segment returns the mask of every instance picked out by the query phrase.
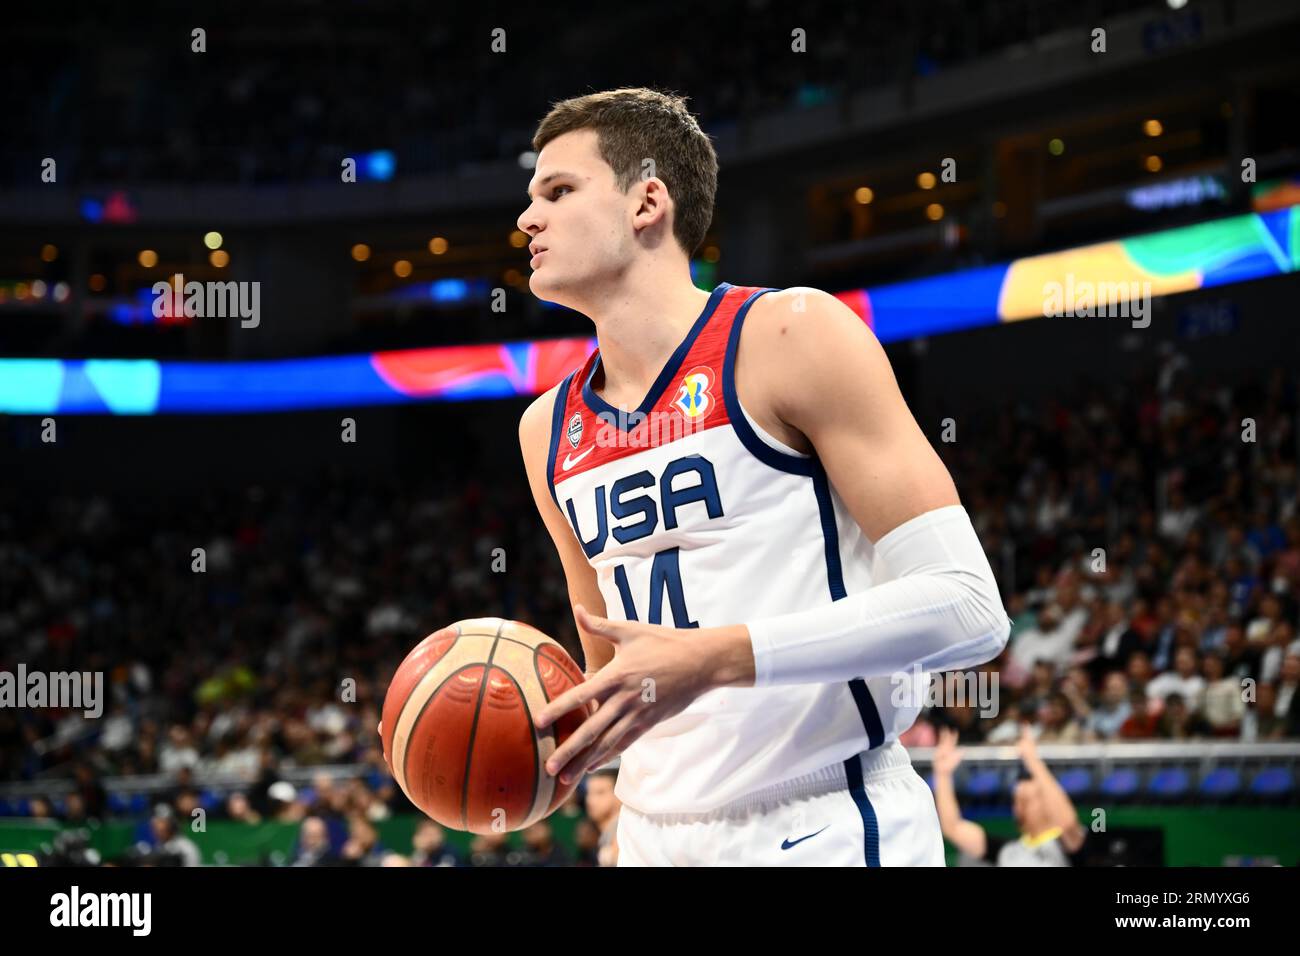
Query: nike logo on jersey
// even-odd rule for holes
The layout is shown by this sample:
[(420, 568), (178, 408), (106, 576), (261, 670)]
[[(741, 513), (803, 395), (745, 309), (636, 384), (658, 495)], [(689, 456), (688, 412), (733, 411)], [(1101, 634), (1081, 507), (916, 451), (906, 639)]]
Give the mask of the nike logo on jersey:
[(562, 470), (567, 471), (583, 460), (588, 455), (595, 449), (594, 445), (584, 452), (574, 457), (567, 453), (562, 463)]
[(821, 829), (813, 833), (793, 841), (787, 839), (782, 842), (781, 849), (783, 850), (787, 850), (798, 844), (819, 834), (828, 828), (829, 824)]

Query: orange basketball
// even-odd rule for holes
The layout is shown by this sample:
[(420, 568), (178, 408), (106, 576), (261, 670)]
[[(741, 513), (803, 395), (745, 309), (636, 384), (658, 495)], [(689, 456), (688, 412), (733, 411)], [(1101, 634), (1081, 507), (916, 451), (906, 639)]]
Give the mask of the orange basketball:
[(565, 786), (544, 770), (545, 761), (594, 708), (574, 709), (542, 731), (535, 730), (534, 717), (547, 703), (584, 680), (582, 672), (561, 645), (527, 624), (495, 618), (458, 621), (452, 634), (429, 636), (414, 648), (398, 668), (388, 688), (381, 719), (384, 756), (397, 783), (412, 802), (442, 826), (478, 833), (522, 829), (552, 813), (576, 789), (577, 781)]

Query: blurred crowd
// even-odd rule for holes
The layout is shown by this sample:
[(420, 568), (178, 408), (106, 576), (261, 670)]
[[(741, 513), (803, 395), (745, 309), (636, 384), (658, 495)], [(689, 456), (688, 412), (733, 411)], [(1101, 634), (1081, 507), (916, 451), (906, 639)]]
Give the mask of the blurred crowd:
[[(70, 29), (64, 11), (33, 8), (15, 25), (11, 53), (0, 61), (0, 96), (10, 133), (0, 151), (0, 179), (26, 177), (44, 155), (59, 158), (61, 181), (125, 184), (154, 181), (260, 183), (338, 180), (340, 157), (390, 149), (400, 174), (453, 170), (462, 164), (514, 159), (529, 147), (533, 127), (551, 102), (586, 91), (629, 85), (653, 85), (686, 93), (705, 126), (717, 129), (776, 109), (816, 106), (853, 90), (906, 81), (1064, 29), (1088, 26), (1110, 15), (1150, 6), (1138, 0), (1000, 0), (975, 7), (952, 0), (847, 5), (824, 0), (801, 4), (796, 15), (774, 0), (736, 0), (707, 4), (670, 0), (646, 7), (607, 8), (594, 17), (590, 5), (556, 3), (497, 12), (472, 5), (436, 7), (394, 1), (320, 9), (299, 3), (225, 4), (196, 19), (160, 0), (147, 0), (127, 11), (86, 7)], [(193, 52), (191, 29), (206, 29), (206, 52)], [(504, 29), (504, 51), (492, 43), (496, 28)], [(654, 55), (629, 57), (629, 49), (647, 46)], [(795, 29), (803, 30), (803, 49), (795, 53)]]
[[(372, 773), (359, 778), (338, 778), (322, 772), (301, 788), (267, 774), (251, 787), (236, 789), (216, 800), (196, 784), (188, 768), (178, 773), (173, 787), (152, 797), (152, 811), (137, 821), (133, 841), (126, 850), (109, 857), (92, 847), (84, 823), (104, 817), (104, 793), (92, 776), (79, 774), (77, 789), (62, 800), (61, 822), (70, 825), (59, 833), (42, 856), (42, 865), (187, 866), (229, 863), (230, 850), (211, 850), (206, 855), (191, 836), (196, 820), (202, 819), (201, 832), (208, 832), (208, 821), (256, 826), (267, 822), (289, 826), (294, 837), (289, 852), (263, 849), (237, 863), (297, 867), (505, 867), (614, 866), (617, 862), (616, 828), (620, 805), (614, 793), (616, 770), (603, 768), (587, 776), (574, 793), (552, 815), (515, 834), (496, 832), (474, 835), (467, 840), (448, 841), (445, 829), (421, 815), (408, 838), (403, 827), (397, 836), (384, 840), (382, 825), (396, 814), (417, 814), (391, 782)], [(32, 802), (34, 819), (54, 817), (49, 800), (38, 798)], [(566, 839), (556, 839), (556, 823), (565, 823)]]
[(1048, 743), (1216, 738), (1261, 741), (1300, 737), (1300, 609), (1300, 512), (1297, 508), (1297, 376), (1280, 368), (1236, 387), (1192, 375), (1183, 356), (1169, 349), (1150, 376), (1034, 407), (1011, 403), (982, 418), (961, 443), (934, 443), (948, 463), (1001, 583), (1013, 627), (1007, 649), (984, 669), (999, 675), (998, 717), (980, 717), (978, 705), (933, 708), (918, 721), (904, 743), (932, 745), (937, 726), (956, 728), (962, 743), (1014, 743), (1023, 726)]
[[(483, 468), (467, 480), (463, 462), (448, 461), (441, 473), (368, 485), (328, 480), (309, 486), (150, 500), (107, 497), (26, 499), (0, 490), (0, 670), (104, 671), (107, 700), (99, 720), (65, 710), (0, 708), (0, 781), (72, 780), (72, 792), (26, 802), (17, 812), (72, 820), (147, 813), (150, 807), (115, 805), (102, 780), (123, 775), (162, 775), (172, 817), (186, 820), (195, 803), (236, 820), (299, 820), (303, 859), (419, 855), (419, 848), (380, 848), (370, 832), (375, 820), (410, 809), (387, 773), (374, 730), (387, 681), (410, 646), (445, 623), (490, 612), (532, 623), (580, 654), (562, 570), (520, 475)], [(998, 677), (997, 716), (980, 716), (980, 703), (928, 708), (903, 743), (930, 746), (942, 726), (956, 729), (960, 743), (1014, 742), (1026, 727), (1040, 743), (1207, 739), (1262, 741), (1300, 737), (1300, 644), (1296, 634), (1300, 580), (1300, 514), (1297, 510), (1297, 374), (1275, 370), (1235, 387), (1192, 375), (1175, 352), (1144, 378), (1037, 406), (1013, 403), (965, 421), (959, 443), (934, 442), (954, 475), (1003, 589), (1014, 630), (1003, 656), (983, 668)], [(317, 767), (349, 765), (354, 782), (294, 787)], [(489, 839), (477, 844), (487, 859), (504, 851)], [(545, 857), (544, 826), (533, 835)]]

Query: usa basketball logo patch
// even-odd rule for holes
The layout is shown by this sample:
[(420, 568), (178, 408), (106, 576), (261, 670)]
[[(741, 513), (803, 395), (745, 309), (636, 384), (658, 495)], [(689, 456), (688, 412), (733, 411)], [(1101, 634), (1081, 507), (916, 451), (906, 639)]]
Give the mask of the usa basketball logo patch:
[(571, 418), (567, 427), (567, 438), (575, 450), (580, 444), (583, 431), (583, 422), (581, 413), (575, 413)]
[(714, 382), (713, 370), (706, 366), (695, 366), (683, 378), (674, 404), (687, 420), (703, 419), (711, 409), (714, 403), (711, 388)]

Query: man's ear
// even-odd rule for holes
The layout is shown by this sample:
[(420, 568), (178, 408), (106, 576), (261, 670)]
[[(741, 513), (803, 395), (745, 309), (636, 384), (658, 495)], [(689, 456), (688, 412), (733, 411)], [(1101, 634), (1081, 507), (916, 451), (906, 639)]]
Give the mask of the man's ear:
[(655, 222), (667, 221), (669, 205), (669, 194), (665, 183), (655, 176), (635, 184), (641, 198), (641, 208), (637, 213), (653, 211), (659, 213), (662, 219)]

